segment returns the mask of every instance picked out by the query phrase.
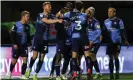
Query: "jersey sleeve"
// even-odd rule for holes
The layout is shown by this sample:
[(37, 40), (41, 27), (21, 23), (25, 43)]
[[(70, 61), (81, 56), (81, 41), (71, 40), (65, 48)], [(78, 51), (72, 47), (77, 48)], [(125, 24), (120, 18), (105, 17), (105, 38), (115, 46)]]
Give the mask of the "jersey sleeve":
[(55, 15), (51, 14), (48, 16), (48, 19), (57, 19)]
[(30, 25), (26, 25), (28, 26), (27, 37), (27, 42), (31, 47), (32, 42), (31, 44), (31, 38), (32, 40), (30, 32)]
[(101, 28), (99, 22), (96, 22), (95, 24), (95, 28), (97, 32), (97, 34), (94, 38), (93, 41), (94, 41), (98, 38), (100, 38), (101, 34)]
[(37, 17), (37, 18), (36, 22), (39, 23), (43, 23), (42, 20), (42, 19), (46, 17), (42, 14), (39, 14)]
[(14, 23), (14, 26), (12, 27), (11, 34), (11, 39), (13, 44), (17, 44), (16, 36), (17, 38), (16, 34), (17, 36), (17, 27)]
[(16, 32), (17, 28), (18, 27), (14, 24), (12, 28), (12, 31), (15, 32)]
[(67, 20), (68, 19), (70, 18), (70, 12), (68, 12), (62, 15), (63, 19)]
[(124, 29), (124, 24), (122, 20), (120, 20), (119, 25), (120, 25), (120, 29)]
[(127, 41), (127, 33), (124, 27), (124, 24), (122, 20), (121, 19), (119, 23), (121, 34), (122, 40)]

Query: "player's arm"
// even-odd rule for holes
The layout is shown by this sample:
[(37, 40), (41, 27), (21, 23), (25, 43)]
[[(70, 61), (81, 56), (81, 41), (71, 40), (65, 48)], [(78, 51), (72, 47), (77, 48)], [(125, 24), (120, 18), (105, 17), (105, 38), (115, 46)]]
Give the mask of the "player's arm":
[(27, 37), (27, 43), (31, 46), (32, 45), (30, 32), (30, 26), (28, 24), (29, 28), (28, 26)]
[(17, 35), (17, 28), (15, 24), (12, 28), (11, 33), (11, 38), (13, 45), (14, 43), (14, 48), (17, 49), (17, 39), (16, 41)]
[(96, 34), (93, 40), (94, 41), (99, 38), (100, 38), (101, 34), (101, 30), (100, 25), (98, 22), (95, 24), (96, 32), (97, 32), (97, 36)]
[(57, 18), (62, 18), (64, 20), (68, 20), (70, 16), (70, 12), (68, 12), (64, 14), (63, 14), (59, 11), (56, 15)]
[(39, 14), (37, 18), (37, 22), (39, 23), (43, 23), (43, 22), (47, 24), (62, 23), (62, 19), (47, 19), (43, 14)]
[(109, 38), (108, 31), (105, 24), (106, 22), (105, 20), (102, 28), (101, 27), (102, 33), (101, 31), (102, 36), (102, 40), (106, 42), (108, 42)]
[(42, 18), (42, 22), (46, 23), (47, 24), (51, 24), (58, 23), (62, 23), (63, 20), (61, 19), (54, 19), (56, 20), (52, 19)]
[(30, 51), (32, 51), (32, 37), (30, 33), (30, 26), (28, 24), (29, 28), (28, 26), (27, 37), (27, 45), (28, 43), (30, 47)]
[(16, 25), (15, 24), (12, 28), (11, 33), (11, 39), (13, 44), (17, 44), (17, 42), (16, 38), (17, 32), (16, 33), (17, 29)]
[(127, 38), (127, 34), (126, 31), (124, 27), (124, 24), (122, 20), (120, 20), (119, 24), (120, 26), (121, 36), (124, 41), (124, 42), (128, 47), (129, 45)]

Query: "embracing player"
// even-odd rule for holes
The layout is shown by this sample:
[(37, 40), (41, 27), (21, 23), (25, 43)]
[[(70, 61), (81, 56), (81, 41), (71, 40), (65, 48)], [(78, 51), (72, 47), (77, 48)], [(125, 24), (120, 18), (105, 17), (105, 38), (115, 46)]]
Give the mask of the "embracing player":
[(51, 18), (51, 13), (50, 15), (51, 9), (51, 3), (49, 2), (44, 2), (43, 5), (43, 13), (40, 13), (37, 18), (36, 25), (36, 32), (33, 39), (33, 47), (32, 45), (33, 49), (33, 56), (31, 57), (29, 67), (26, 72), (26, 76), (29, 78), (31, 70), (32, 70), (32, 67), (37, 57), (39, 52), (40, 52), (39, 59), (36, 70), (35, 69), (35, 74), (33, 76), (33, 80), (37, 80), (37, 74), (40, 70), (42, 66), (45, 54), (48, 52), (48, 36), (49, 24), (60, 23), (62, 23), (62, 20), (56, 19), (55, 20)]
[(88, 24), (87, 28), (88, 34), (87, 32), (88, 36), (88, 37), (90, 45), (90, 49), (91, 55), (92, 63), (97, 73), (96, 74), (93, 79), (102, 79), (102, 75), (100, 73), (99, 67), (96, 57), (97, 52), (100, 46), (101, 40), (100, 41), (101, 33), (101, 28), (99, 23), (98, 20), (97, 21), (94, 17), (95, 13), (95, 8), (91, 7), (88, 7), (90, 8), (86, 9), (86, 13), (88, 16)]
[[(57, 29), (57, 34), (56, 38), (57, 42), (56, 47), (56, 55), (55, 55), (52, 63), (52, 67), (51, 70), (52, 68), (50, 75), (50, 79), (53, 79), (54, 69), (56, 70), (56, 80), (61, 80), (61, 79), (65, 80), (67, 79), (65, 75), (66, 71), (68, 67), (71, 56), (70, 57), (71, 51), (71, 29), (70, 25), (66, 24), (67, 25), (58, 23), (55, 25), (56, 31)], [(71, 2), (67, 2), (66, 5), (67, 6), (63, 8), (59, 11), (63, 14), (67, 12), (69, 12), (73, 10), (73, 4)], [(61, 72), (61, 76), (60, 73), (60, 64), (61, 66), (60, 62), (62, 58), (62, 55), (64, 60), (63, 65), (63, 67)], [(58, 16), (57, 18), (59, 18)]]
[(30, 41), (30, 26), (28, 24), (30, 17), (30, 13), (27, 11), (23, 11), (21, 14), (21, 20), (16, 22), (16, 24), (14, 24), (14, 25), (11, 32), (11, 37), (13, 45), (12, 48), (12, 61), (10, 65), (10, 70), (7, 74), (6, 76), (9, 80), (11, 78), (11, 74), (14, 68), (16, 63), (17, 63), (18, 58), (21, 56), (23, 58), (22, 73), (21, 71), (22, 76), (19, 78), (23, 79), (27, 79), (25, 76), (25, 72), (27, 67), (27, 63), (28, 51), (28, 44)]
[(116, 9), (111, 7), (108, 9), (108, 16), (109, 18), (104, 21), (104, 31), (106, 31), (108, 35), (107, 36), (108, 40), (107, 47), (107, 52), (106, 52), (109, 57), (109, 63), (110, 75), (109, 79), (112, 79), (110, 80), (114, 79), (113, 73), (114, 69), (114, 65), (113, 60), (115, 60), (116, 73), (115, 78), (115, 79), (119, 79), (119, 62), (118, 55), (119, 57), (121, 47), (122, 39), (123, 37), (124, 42), (128, 47), (129, 45), (129, 44), (126, 37), (126, 33), (124, 27), (123, 21), (115, 16), (116, 14)]
[[(65, 14), (61, 16), (66, 20), (71, 21), (72, 33), (72, 57), (70, 63), (73, 72), (72, 73), (72, 79), (74, 80), (78, 78), (78, 75), (77, 74), (79, 65), (78, 64), (78, 57), (79, 51), (81, 48), (84, 52), (86, 62), (87, 72), (87, 76), (88, 80), (91, 80), (92, 76), (91, 78), (91, 74), (92, 70), (91, 71), (92, 62), (89, 51), (89, 44), (86, 30), (87, 24), (87, 19), (88, 19), (86, 14), (81, 12), (83, 11), (83, 3), (80, 1), (76, 1), (75, 4), (75, 11), (71, 12), (68, 12)], [(59, 12), (58, 14), (60, 14)]]

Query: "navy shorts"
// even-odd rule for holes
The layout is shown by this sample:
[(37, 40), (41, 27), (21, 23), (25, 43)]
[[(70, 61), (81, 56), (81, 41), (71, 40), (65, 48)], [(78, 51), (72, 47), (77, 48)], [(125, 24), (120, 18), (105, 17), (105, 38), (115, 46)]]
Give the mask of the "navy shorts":
[(99, 43), (92, 45), (92, 47), (90, 48), (90, 52), (96, 54), (97, 54), (98, 50), (100, 46), (100, 43)]
[(17, 45), (18, 47), (18, 49), (15, 49), (12, 45), (12, 58), (17, 59), (20, 57), (28, 57), (28, 46), (25, 44), (21, 44), (23, 45)]
[(65, 46), (65, 40), (59, 40), (58, 42), (57, 40), (56, 48), (56, 52), (59, 53), (64, 53), (65, 48), (64, 50)]
[(71, 50), (72, 46), (71, 47), (71, 42), (69, 42), (66, 40), (59, 40), (56, 45), (56, 53), (60, 53), (64, 55), (65, 56), (67, 56), (71, 54)]
[(120, 53), (121, 45), (120, 44), (112, 43), (108, 43), (107, 46), (106, 50), (106, 54), (111, 54)]
[[(73, 38), (72, 41), (72, 51), (77, 52), (78, 53), (84, 51), (82, 52), (87, 51), (89, 50), (89, 45), (88, 40), (81, 38), (83, 39), (79, 38)], [(81, 50), (83, 51), (78, 51)]]
[(48, 53), (48, 40), (43, 40), (36, 38), (35, 39), (34, 37), (33, 42), (32, 50), (42, 53), (45, 53), (43, 54)]

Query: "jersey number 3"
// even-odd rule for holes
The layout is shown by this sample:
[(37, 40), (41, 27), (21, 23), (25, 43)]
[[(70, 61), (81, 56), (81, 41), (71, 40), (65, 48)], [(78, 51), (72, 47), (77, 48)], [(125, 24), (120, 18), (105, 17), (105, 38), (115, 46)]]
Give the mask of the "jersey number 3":
[(82, 29), (81, 22), (82, 21), (75, 21), (76, 24), (77, 22), (77, 26), (74, 28), (77, 30), (81, 30)]

